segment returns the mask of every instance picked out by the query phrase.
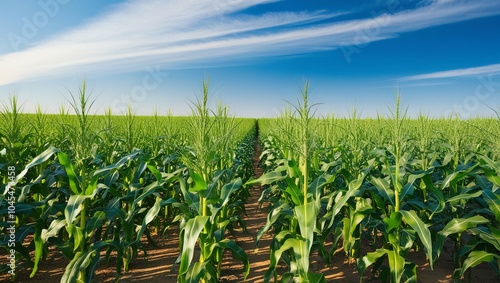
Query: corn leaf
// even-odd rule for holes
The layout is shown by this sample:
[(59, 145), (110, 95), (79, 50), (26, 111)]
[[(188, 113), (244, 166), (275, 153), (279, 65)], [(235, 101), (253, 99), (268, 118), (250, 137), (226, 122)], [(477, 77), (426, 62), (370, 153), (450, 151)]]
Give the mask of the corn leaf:
[(405, 269), (405, 259), (395, 251), (391, 250), (386, 250), (388, 257), (389, 264), (391, 276), (391, 282), (401, 282), (402, 277)]
[(431, 234), (428, 228), (425, 224), (417, 215), (414, 210), (408, 211), (401, 210), (400, 212), (403, 216), (403, 218), (413, 229), (418, 235), (421, 241), (425, 248), (425, 251), (429, 259), (429, 263), (432, 270), (433, 266), (433, 250)]
[(390, 184), (387, 180), (375, 177), (372, 176), (371, 181), (372, 185), (373, 183), (379, 192), (385, 199), (388, 202), (393, 206), (395, 206), (394, 198), (395, 196), (394, 191), (390, 188)]
[(68, 157), (65, 153), (60, 152), (58, 155), (59, 162), (63, 165), (67, 174), (71, 191), (76, 195), (80, 193), (81, 192), (80, 185), (80, 181), (77, 176), (75, 172), (72, 164)]
[(482, 193), (483, 198), (486, 202), (491, 211), (494, 215), (496, 220), (500, 222), (500, 197), (499, 195), (494, 193), (490, 190), (483, 190)]
[(477, 225), (487, 223), (490, 221), (488, 220), (482, 216), (477, 215), (467, 218), (459, 218), (453, 219), (446, 224), (446, 225), (439, 233), (446, 237), (452, 234), (459, 233), (460, 233), (470, 228), (476, 227)]
[(373, 264), (383, 256), (387, 254), (387, 250), (385, 249), (377, 249), (376, 251), (367, 253), (367, 254), (360, 259), (358, 259), (357, 266), (358, 271), (360, 275), (361, 276), (367, 268)]
[(179, 275), (183, 275), (187, 272), (193, 258), (194, 251), (195, 245), (199, 235), (209, 218), (208, 216), (196, 216), (195, 218), (189, 219), (184, 227), (183, 232), (183, 241), (179, 271)]
[(472, 268), (478, 265), (483, 262), (490, 262), (494, 260), (495, 259), (500, 259), (500, 256), (484, 251), (472, 251), (467, 258), (463, 263), (463, 267), (460, 270), (460, 276), (463, 276), (467, 269)]
[(27, 164), (23, 170), (16, 175), (15, 182), (17, 183), (20, 179), (24, 177), (30, 168), (37, 166), (43, 163), (49, 159), (53, 154), (60, 152), (57, 148), (51, 146), (46, 150), (42, 153), (36, 157), (29, 163)]

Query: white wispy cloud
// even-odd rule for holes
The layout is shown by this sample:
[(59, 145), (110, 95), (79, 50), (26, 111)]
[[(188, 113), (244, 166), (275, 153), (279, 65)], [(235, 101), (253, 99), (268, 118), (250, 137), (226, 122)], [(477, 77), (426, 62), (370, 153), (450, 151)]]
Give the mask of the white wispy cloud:
[(371, 42), (395, 37), (401, 33), (454, 22), (500, 14), (500, 1), (436, 1), (414, 9), (402, 9), (394, 14), (384, 13), (383, 7), (375, 17), (343, 21), (333, 21), (335, 17), (345, 13), (329, 11), (268, 13), (260, 15), (244, 15), (244, 10), (250, 7), (276, 1), (272, 0), (248, 0), (234, 1), (220, 0), (206, 1), (186, 0), (182, 1), (164, 0), (141, 1), (131, 0), (70, 31), (45, 40), (30, 48), (17, 52), (0, 55), (0, 85), (26, 80), (54, 76), (66, 76), (83, 73), (133, 71), (152, 64), (159, 64), (164, 68), (170, 69), (192, 67), (201, 67), (213, 62), (231, 62), (256, 57), (297, 54), (337, 48), (352, 45), (363, 46)]
[(427, 87), (436, 86), (449, 85), (452, 83), (450, 82), (413, 82), (401, 80), (398, 80), (396, 84), (388, 85), (377, 87), (374, 88), (388, 89), (403, 88), (401, 89), (410, 88), (414, 88)]
[(411, 76), (405, 77), (400, 80), (405, 81), (418, 80), (439, 79), (447, 78), (468, 77), (473, 77), (483, 75), (493, 75), (500, 74), (500, 64), (493, 64), (491, 65), (459, 69), (450, 70), (430, 73)]

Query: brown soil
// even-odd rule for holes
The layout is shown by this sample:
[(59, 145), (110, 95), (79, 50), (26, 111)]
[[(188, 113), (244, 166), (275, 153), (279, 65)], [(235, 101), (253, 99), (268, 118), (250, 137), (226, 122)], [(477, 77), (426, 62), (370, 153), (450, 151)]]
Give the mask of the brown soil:
[[(244, 233), (241, 229), (236, 229), (229, 237), (233, 238), (248, 254), (251, 265), (251, 271), (246, 281), (243, 278), (243, 263), (232, 259), (228, 252), (222, 265), (222, 273), (221, 282), (252, 282), (258, 283), (262, 282), (270, 263), (269, 258), (269, 248), (272, 238), (270, 234), (264, 235), (260, 242), (258, 247), (254, 247), (257, 233), (267, 220), (267, 208), (259, 208), (258, 200), (262, 191), (261, 186), (253, 186), (251, 190), (251, 196), (245, 207), (247, 213), (246, 222), (248, 233)], [(175, 262), (179, 254), (178, 230), (172, 229), (165, 238), (157, 235), (153, 237), (158, 247), (153, 246), (146, 243), (147, 257), (141, 252), (139, 258), (130, 264), (130, 270), (122, 275), (119, 282), (149, 283), (162, 282), (176, 282), (178, 266)], [(339, 248), (330, 267), (325, 265), (316, 253), (312, 253), (310, 271), (317, 273), (323, 273), (328, 282), (359, 282), (359, 277), (354, 263), (349, 264), (343, 251)], [(413, 253), (409, 260), (418, 264), (418, 281), (422, 283), (433, 282), (445, 283), (452, 282), (451, 277), (453, 270), (453, 257), (450, 249), (444, 250), (433, 271), (426, 262), (425, 253)], [(17, 282), (44, 283), (59, 282), (69, 261), (51, 247), (47, 259), (41, 262), (35, 278), (29, 278), (30, 270), (18, 270)], [(483, 264), (473, 268), (471, 275), (472, 282), (490, 283), (488, 282), (500, 282), (489, 265)], [(102, 263), (96, 274), (94, 282), (105, 283), (115, 282), (115, 260), (108, 264)], [(254, 172), (256, 178), (263, 174), (259, 164), (260, 147), (257, 147), (254, 157)], [(363, 277), (365, 282), (380, 282), (380, 279), (372, 278), (367, 270)], [(3, 273), (0, 277), (0, 282), (10, 282), (10, 277)], [(278, 275), (288, 270), (283, 263), (278, 269)], [(331, 243), (326, 243), (327, 247), (331, 247)], [(364, 247), (366, 253), (370, 248)]]

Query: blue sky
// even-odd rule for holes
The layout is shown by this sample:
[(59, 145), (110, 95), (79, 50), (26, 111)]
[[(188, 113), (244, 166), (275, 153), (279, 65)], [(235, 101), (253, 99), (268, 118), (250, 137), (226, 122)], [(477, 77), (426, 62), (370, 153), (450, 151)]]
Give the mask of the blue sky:
[(10, 95), (17, 94), (26, 112), (33, 112), (38, 102), (46, 113), (56, 113), (71, 91), (76, 92), (82, 78), (86, 77), (96, 103), (95, 111), (100, 114), (109, 106), (115, 114), (121, 114), (129, 103), (137, 114), (151, 114), (155, 108), (162, 114), (170, 110), (177, 115), (189, 115), (189, 102), (201, 94), (201, 81), (209, 76), (213, 105), (219, 100), (228, 105), (233, 114), (244, 117), (274, 117), (283, 109), (287, 101), (293, 101), (299, 94), (299, 87), (310, 80), (312, 101), (319, 103), (318, 113), (347, 116), (355, 105), (363, 117), (389, 113), (386, 107), (393, 105), (395, 89), (399, 90), (411, 116), (421, 113), (436, 117), (455, 113), (464, 118), (495, 115), (489, 107), (499, 110), (500, 105), (500, 0), (465, 0), (361, 1), (344, 0), (326, 1), (221, 0), (199, 1), (192, 0), (176, 1), (165, 0), (129, 1), (26, 0), (22, 1), (0, 1), (0, 99), (5, 103)]

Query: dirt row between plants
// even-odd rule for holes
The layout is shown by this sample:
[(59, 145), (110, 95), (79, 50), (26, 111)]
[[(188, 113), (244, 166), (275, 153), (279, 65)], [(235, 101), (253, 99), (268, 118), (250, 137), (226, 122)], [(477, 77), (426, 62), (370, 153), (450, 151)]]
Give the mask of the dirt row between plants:
[[(221, 282), (247, 282), (258, 283), (264, 282), (264, 276), (270, 264), (269, 253), (272, 237), (270, 233), (263, 236), (258, 246), (255, 248), (255, 242), (258, 231), (266, 224), (268, 207), (259, 208), (259, 200), (263, 187), (255, 186), (250, 189), (251, 195), (245, 207), (247, 214), (245, 218), (248, 234), (239, 229), (227, 235), (233, 239), (247, 252), (251, 265), (250, 274), (245, 281), (243, 277), (243, 264), (233, 259), (228, 251), (222, 265)], [(126, 283), (149, 283), (164, 282), (171, 283), (176, 282), (178, 265), (174, 264), (179, 254), (179, 240), (178, 229), (172, 228), (165, 237), (158, 235), (153, 236), (157, 246), (145, 243), (147, 258), (141, 250), (138, 258), (130, 264), (130, 270), (122, 275), (119, 282)], [(330, 266), (325, 265), (316, 253), (312, 253), (310, 271), (317, 273), (323, 273), (328, 282), (359, 282), (359, 277), (354, 263), (349, 264), (343, 251), (339, 249)], [(425, 253), (413, 253), (409, 260), (418, 264), (418, 282), (426, 283), (431, 282), (452, 282), (451, 277), (453, 270), (453, 256), (450, 247), (444, 250), (433, 271), (426, 262)], [(69, 261), (53, 248), (50, 248), (47, 258), (40, 263), (38, 272), (34, 278), (29, 278), (30, 269), (19, 270), (16, 282), (46, 283), (59, 282)], [(488, 264), (483, 264), (473, 269), (471, 276), (472, 282), (488, 283), (498, 282), (494, 272)], [(94, 282), (105, 283), (115, 282), (116, 271), (114, 259), (107, 264), (103, 262), (96, 273)], [(258, 144), (253, 158), (254, 172), (254, 177), (258, 177), (263, 173), (259, 165), (260, 145)], [(376, 278), (372, 278), (368, 270), (363, 278), (365, 282), (381, 282)], [(0, 282), (9, 282), (11, 278), (6, 274), (1, 274)], [(287, 271), (287, 267), (282, 263), (278, 269), (278, 275)], [(362, 252), (370, 251), (368, 245), (363, 245)], [(325, 243), (329, 249), (332, 243)]]

